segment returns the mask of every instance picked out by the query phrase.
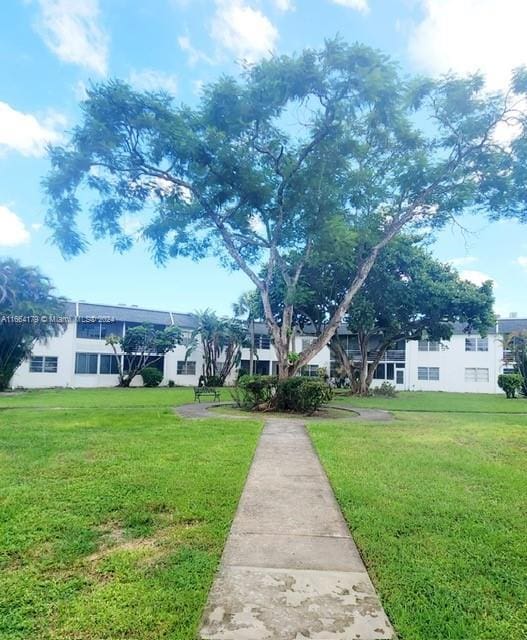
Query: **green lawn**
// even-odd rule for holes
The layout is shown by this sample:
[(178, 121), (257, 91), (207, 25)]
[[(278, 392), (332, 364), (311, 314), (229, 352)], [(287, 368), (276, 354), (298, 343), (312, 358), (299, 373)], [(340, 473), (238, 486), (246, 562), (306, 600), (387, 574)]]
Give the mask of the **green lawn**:
[[(2, 398), (1, 405), (18, 407), (0, 412), (0, 639), (5, 640), (48, 640), (187, 639), (193, 638), (242, 489), (260, 429), (260, 422), (222, 419), (187, 421), (174, 415), (168, 406), (190, 400), (189, 390), (134, 389), (108, 390), (34, 392)], [(52, 407), (83, 407), (58, 409)]]
[[(518, 415), (398, 413), (392, 423), (317, 423), (308, 427), (344, 513), (400, 640), (524, 640), (527, 636), (527, 417)], [(439, 398), (447, 398), (447, 394), (426, 394), (426, 407), (441, 407)], [(419, 401), (408, 394), (395, 401), (415, 408), (425, 394), (417, 394)], [(466, 404), (459, 401), (455, 405), (458, 410), (480, 405), (480, 398), (464, 397)], [(493, 398), (485, 405), (488, 409), (501, 406), (499, 398)], [(503, 405), (512, 409), (524, 401), (504, 401)], [(390, 402), (373, 399), (369, 405), (390, 406)], [(450, 393), (444, 409), (453, 409)]]
[(336, 393), (335, 402), (343, 402), (358, 407), (384, 408), (393, 411), (471, 412), (492, 413), (527, 413), (527, 398), (506, 399), (505, 394), (496, 395), (490, 394), (433, 392), (399, 392), (395, 398), (386, 398), (374, 396), (363, 398)]

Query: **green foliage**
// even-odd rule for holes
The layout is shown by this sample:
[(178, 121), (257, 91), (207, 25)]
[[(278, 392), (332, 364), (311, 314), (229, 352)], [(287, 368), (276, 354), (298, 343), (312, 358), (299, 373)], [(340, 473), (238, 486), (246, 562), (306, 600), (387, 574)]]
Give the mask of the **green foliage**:
[(233, 393), (234, 398), (238, 406), (249, 409), (270, 410), (301, 413), (310, 415), (332, 399), (332, 390), (324, 381), (297, 376), (281, 380), (273, 376), (245, 375), (240, 377)]
[[(119, 386), (128, 387), (136, 376), (148, 365), (152, 365), (168, 352), (173, 350), (176, 346), (182, 342), (182, 332), (177, 326), (168, 326), (161, 330), (157, 329), (152, 324), (144, 324), (127, 329), (124, 336), (107, 336), (106, 343), (112, 347), (117, 358), (119, 370)], [(123, 355), (123, 363), (120, 357), (121, 351)]]
[(516, 370), (522, 377), (522, 385), (520, 391), (523, 396), (527, 396), (527, 331), (520, 331), (518, 332), (513, 332), (505, 337), (504, 345), (504, 349), (508, 350), (514, 362)]
[(172, 388), (175, 387), (175, 381), (171, 379), (169, 379), (168, 382), (168, 387)]
[(146, 367), (141, 370), (140, 374), (143, 380), (143, 385), (146, 387), (157, 387), (161, 383), (163, 378), (163, 374), (157, 368), (153, 367)]
[(323, 381), (299, 376), (280, 381), (277, 388), (276, 395), (276, 409), (283, 411), (289, 411), (311, 415), (332, 399), (333, 395), (331, 388)]
[(507, 398), (511, 399), (516, 397), (516, 393), (522, 388), (523, 382), (524, 380), (522, 375), (517, 373), (510, 374), (500, 374), (498, 377), (498, 385), (505, 393)]
[[(518, 119), (514, 105), (526, 91), (525, 70), (516, 70), (510, 95), (485, 93), (481, 76), (407, 80), (386, 56), (361, 44), (349, 45), (335, 38), (319, 50), (306, 50), (293, 56), (276, 56), (251, 66), (238, 78), (224, 76), (206, 88), (198, 106), (175, 105), (166, 93), (138, 92), (116, 79), (91, 86), (82, 107), (82, 122), (73, 129), (67, 144), (50, 148), (51, 169), (43, 184), (50, 206), (46, 217), (56, 243), (66, 255), (74, 255), (87, 248), (88, 240), (77, 221), (87, 191), (96, 196), (88, 200), (94, 237), (109, 237), (119, 251), (129, 248), (135, 240), (125, 232), (124, 218), (128, 212), (153, 212), (144, 224), (143, 237), (150, 242), (157, 261), (182, 256), (200, 259), (207, 255), (219, 256), (226, 266), (242, 269), (268, 303), (267, 283), (276, 270), (282, 281), (285, 312), (279, 324), (265, 304), (266, 321), (272, 330), (280, 373), (293, 373), (307, 362), (301, 358), (289, 367), (288, 355), (292, 313), (297, 294), (297, 278), (307, 257), (325, 242), (329, 231), (337, 226), (356, 241), (355, 261), (344, 290), (339, 292), (340, 309), (313, 348), (321, 349), (336, 330), (356, 290), (360, 289), (380, 249), (406, 225), (439, 227), (467, 209), (493, 218), (510, 217), (527, 220), (527, 133), (527, 119)], [(509, 145), (496, 145), (496, 132), (503, 120), (517, 119), (518, 137)]]
[(234, 400), (239, 407), (250, 409), (270, 409), (276, 390), (278, 380), (275, 376), (253, 375), (242, 375), (238, 380), (235, 388), (232, 393)]
[(372, 393), (375, 396), (379, 396), (389, 398), (395, 398), (397, 395), (397, 391), (395, 386), (387, 381), (385, 381), (379, 386), (373, 388)]
[(219, 317), (211, 308), (193, 313), (197, 321), (197, 326), (193, 332), (187, 349), (186, 358), (201, 344), (204, 361), (204, 370), (206, 386), (222, 387), (232, 371), (241, 362), (241, 349), (247, 334), (247, 328), (245, 323), (236, 318)]
[(66, 300), (55, 295), (51, 282), (37, 267), (23, 267), (15, 259), (0, 259), (0, 392), (8, 387), (14, 373), (24, 359), (30, 356), (36, 340), (44, 341), (61, 333), (65, 328)]

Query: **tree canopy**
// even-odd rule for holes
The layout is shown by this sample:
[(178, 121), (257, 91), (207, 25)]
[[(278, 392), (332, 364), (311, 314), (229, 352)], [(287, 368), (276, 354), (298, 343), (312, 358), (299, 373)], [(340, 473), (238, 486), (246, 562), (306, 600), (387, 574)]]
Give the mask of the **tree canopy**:
[[(355, 390), (366, 393), (371, 384), (373, 373), (388, 349), (393, 349), (398, 341), (427, 339), (435, 341), (447, 340), (452, 336), (455, 324), (460, 323), (466, 331), (485, 334), (495, 322), (493, 310), (494, 299), (491, 280), (479, 286), (461, 278), (454, 268), (435, 259), (423, 245), (421, 236), (401, 234), (388, 245), (373, 266), (344, 319), (344, 327), (353, 344), (353, 349), (349, 348), (338, 331), (328, 343), (333, 356), (350, 380), (355, 382)], [(302, 272), (293, 302), (295, 310), (293, 324), (302, 329), (309, 324), (319, 335), (330, 321), (347, 285), (349, 274), (356, 268), (354, 262), (358, 260), (356, 238), (336, 227), (325, 243), (312, 253)], [(277, 277), (271, 288), (270, 297), (275, 318), (280, 322), (284, 298), (283, 283)]]
[[(68, 144), (50, 148), (51, 171), (43, 183), (50, 203), (47, 221), (61, 250), (70, 256), (86, 249), (88, 240), (77, 223), (86, 190), (97, 195), (90, 207), (94, 237), (111, 236), (117, 249), (124, 250), (134, 242), (121, 225), (125, 213), (143, 212), (145, 237), (151, 244), (157, 261), (166, 261), (169, 257), (217, 255), (227, 266), (242, 269), (259, 291), (277, 356), (280, 377), (292, 374), (309, 361), (333, 336), (381, 250), (407, 225), (440, 225), (467, 210), (492, 217), (513, 216), (527, 220), (527, 151), (526, 118), (519, 108), (527, 89), (527, 71), (517, 70), (508, 93), (485, 94), (482, 76), (474, 75), (464, 78), (448, 76), (435, 80), (404, 77), (386, 56), (367, 47), (331, 40), (320, 50), (306, 50), (297, 55), (272, 57), (246, 69), (240, 78), (225, 76), (206, 87), (198, 107), (176, 106), (166, 93), (138, 92), (116, 79), (93, 86), (82, 104), (82, 123), (73, 129)], [(292, 364), (289, 356), (294, 294), (305, 264), (327, 226), (336, 220), (360, 238), (359, 256), (338, 306), (323, 332)], [(275, 274), (283, 280), (285, 295), (281, 322), (275, 322), (268, 293)], [(507, 123), (515, 126), (516, 138), (500, 143), (500, 134)]]
[(56, 295), (51, 281), (37, 267), (25, 267), (12, 259), (0, 259), (0, 391), (8, 387), (14, 373), (25, 358), (29, 357), (37, 340), (46, 340), (61, 333), (66, 325), (65, 299)]

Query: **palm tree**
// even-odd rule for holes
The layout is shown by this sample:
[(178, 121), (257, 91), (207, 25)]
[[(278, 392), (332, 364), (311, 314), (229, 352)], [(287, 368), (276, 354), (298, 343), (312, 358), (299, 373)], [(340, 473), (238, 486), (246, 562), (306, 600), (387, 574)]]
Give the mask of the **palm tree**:
[[(234, 367), (240, 364), (241, 356), (241, 350), (246, 334), (246, 328), (240, 320), (232, 318), (220, 317), (211, 308), (194, 312), (198, 324), (192, 334), (190, 343), (187, 350), (186, 359), (195, 350), (200, 342), (202, 347), (204, 360), (204, 374), (207, 385), (212, 385), (222, 386)], [(224, 356), (220, 367), (220, 356)]]
[[(39, 340), (45, 342), (48, 338), (59, 335), (66, 328), (65, 313), (65, 299), (55, 295), (51, 282), (37, 267), (23, 267), (15, 260), (9, 258), (0, 260), (0, 391), (7, 388), (15, 371), (24, 359), (30, 356), (35, 342)], [(12, 321), (17, 317), (21, 321)]]

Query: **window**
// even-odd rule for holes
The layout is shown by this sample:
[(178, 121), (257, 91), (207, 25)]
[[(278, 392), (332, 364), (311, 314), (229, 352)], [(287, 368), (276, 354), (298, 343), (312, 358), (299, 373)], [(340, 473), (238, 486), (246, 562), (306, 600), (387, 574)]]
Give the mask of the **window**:
[(108, 336), (112, 335), (121, 337), (123, 334), (123, 330), (124, 322), (113, 321), (115, 322), (104, 322), (100, 323), (100, 338), (105, 340)]
[(395, 367), (394, 363), (380, 363), (376, 368), (373, 375), (373, 379), (380, 380), (393, 380), (395, 375)]
[(488, 352), (488, 338), (471, 337), (467, 337), (465, 340), (465, 351), (470, 352), (480, 351), (481, 352)]
[(423, 381), (439, 381), (439, 367), (418, 367), (418, 380)]
[(57, 373), (58, 365), (58, 358), (49, 356), (32, 356), (30, 362), (30, 372), (41, 373)]
[(75, 374), (97, 374), (98, 354), (90, 353), (76, 353), (75, 366)]
[(311, 339), (313, 338), (302, 338), (301, 343), (301, 347), (302, 351), (305, 351), (311, 344), (313, 340)]
[(440, 342), (436, 341), (423, 340), (419, 340), (418, 343), (418, 350), (421, 351), (439, 351), (440, 349)]
[(373, 378), (382, 380), (386, 379), (386, 365), (384, 364), (379, 364), (376, 368), (373, 375)]
[(100, 374), (119, 374), (119, 369), (117, 356), (108, 354), (101, 354), (100, 359), (99, 370)]
[(76, 334), (77, 338), (94, 339), (101, 339), (101, 322), (78, 322), (77, 325)]
[(196, 375), (196, 361), (177, 361), (177, 375)]
[(302, 376), (311, 377), (318, 377), (319, 373), (319, 367), (318, 365), (314, 365), (310, 364), (312, 365), (305, 365), (301, 370), (301, 374)]
[(465, 368), (465, 382), (489, 382), (489, 368)]
[(402, 369), (398, 369), (396, 372), (396, 384), (400, 385), (404, 384), (404, 370)]
[(264, 349), (266, 350), (270, 348), (270, 339), (268, 335), (264, 334), (257, 334), (254, 336), (254, 340), (255, 348), (258, 349)]

